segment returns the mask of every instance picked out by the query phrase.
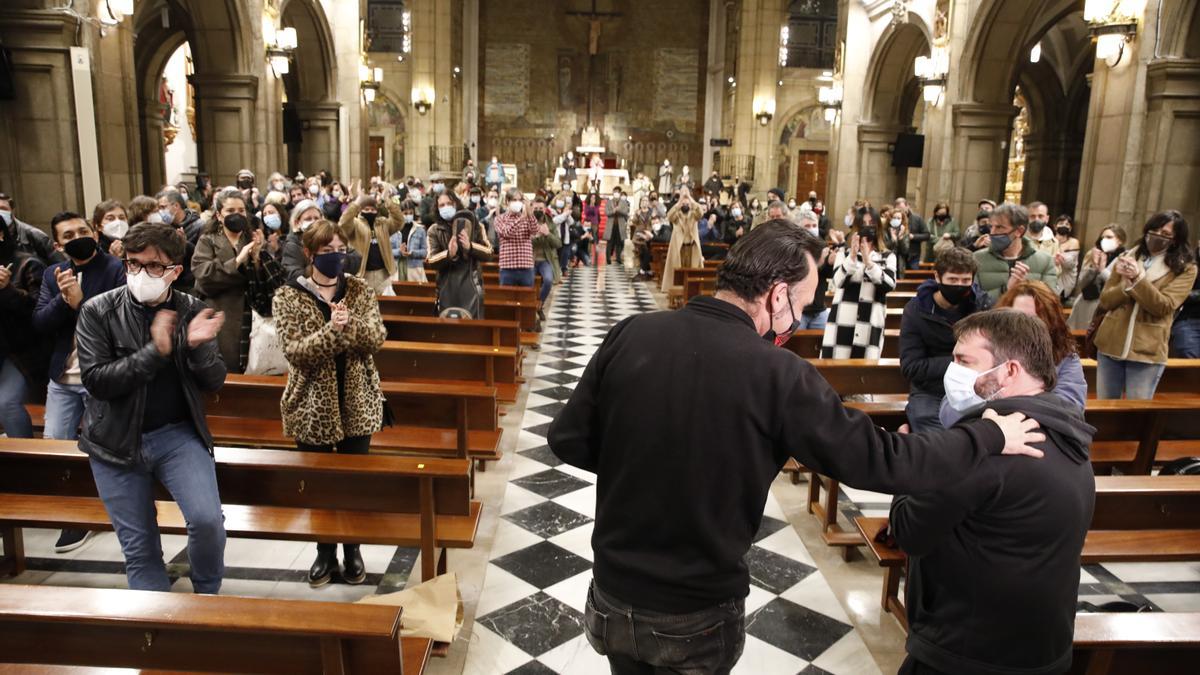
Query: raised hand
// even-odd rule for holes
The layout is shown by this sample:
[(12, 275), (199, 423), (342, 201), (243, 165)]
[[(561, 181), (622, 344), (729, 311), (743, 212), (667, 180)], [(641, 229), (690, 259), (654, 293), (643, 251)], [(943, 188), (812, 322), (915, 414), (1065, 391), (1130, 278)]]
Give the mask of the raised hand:
[(83, 294), (77, 278), (72, 270), (68, 268), (64, 268), (55, 271), (56, 280), (61, 294), (65, 302), (73, 309), (77, 309), (83, 300)]
[(349, 313), (344, 303), (336, 303), (332, 305), (331, 320), (334, 330), (339, 331), (344, 330), (348, 323), (349, 317)]
[(187, 328), (188, 336), (187, 343), (189, 348), (193, 349), (216, 338), (224, 323), (225, 318), (223, 312), (216, 312), (210, 308), (205, 308), (190, 321)]
[(170, 355), (173, 349), (173, 338), (178, 319), (175, 311), (167, 309), (162, 309), (155, 314), (150, 329), (151, 338), (154, 345), (160, 354), (165, 357)]

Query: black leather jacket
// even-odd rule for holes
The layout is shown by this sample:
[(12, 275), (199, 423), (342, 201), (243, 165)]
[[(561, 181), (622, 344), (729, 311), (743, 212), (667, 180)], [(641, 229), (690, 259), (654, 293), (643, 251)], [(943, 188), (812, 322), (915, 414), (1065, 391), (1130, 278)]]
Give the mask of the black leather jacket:
[(173, 292), (167, 301), (179, 316), (171, 357), (161, 357), (150, 337), (150, 320), (126, 288), (122, 286), (97, 296), (82, 305), (76, 328), (77, 349), (83, 383), (92, 398), (86, 409), (79, 448), (90, 456), (118, 465), (129, 466), (141, 461), (141, 427), (145, 409), (146, 386), (160, 368), (172, 366), (178, 368), (193, 426), (211, 453), (213, 444), (206, 422), (203, 394), (217, 391), (224, 383), (227, 371), (214, 339), (192, 350), (187, 347), (187, 326), (191, 319), (206, 306), (201, 300), (181, 292)]

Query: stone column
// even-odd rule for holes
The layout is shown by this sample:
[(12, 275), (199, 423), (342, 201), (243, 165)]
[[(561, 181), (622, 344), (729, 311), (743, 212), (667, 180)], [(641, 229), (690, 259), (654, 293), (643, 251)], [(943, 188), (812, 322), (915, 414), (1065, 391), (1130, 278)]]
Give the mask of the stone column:
[(709, 27), (706, 76), (704, 125), (701, 153), (703, 160), (699, 175), (707, 178), (713, 169), (711, 139), (719, 136), (722, 126), (723, 97), (725, 89), (726, 17), (725, 0), (710, 0), (709, 15)]
[(1079, 177), (1077, 168), (1083, 144), (1077, 139), (1070, 139), (1060, 133), (1028, 136), (1025, 140), (1025, 169), (1022, 202), (1041, 201), (1047, 204), (1052, 218), (1067, 211), (1071, 196), (1076, 188)]
[(899, 193), (902, 175), (908, 169), (892, 167), (893, 148), (897, 134), (908, 129), (897, 125), (861, 124), (857, 126), (857, 144), (858, 154), (857, 171), (859, 182), (855, 194), (868, 200), (877, 209), (889, 202)]
[(411, 67), (412, 71), (412, 91), (407, 104), (412, 105), (412, 96), (421, 95), (429, 97), (432, 106), (423, 116), (411, 107), (409, 140), (411, 173), (424, 179), (430, 172), (430, 148), (437, 145), (448, 145), (452, 136), (450, 98), (452, 70), (454, 61), (450, 46), (452, 25), (449, 0), (414, 0), (411, 4), (413, 31)]
[(734, 109), (732, 154), (755, 156), (755, 176), (753, 188), (756, 193), (763, 193), (774, 185), (774, 152), (773, 125), (762, 126), (755, 116), (755, 106), (767, 105), (775, 109), (777, 96), (779, 33), (784, 21), (784, 9), (782, 0), (747, 0), (743, 4), (739, 42), (736, 99)]
[(463, 0), (463, 12), (462, 23), (463, 27), (462, 70), (461, 76), (462, 88), (462, 120), (463, 140), (475, 160), (477, 168), (481, 168), (478, 145), (479, 115), (479, 49), (480, 45), (479, 28), (479, 0)]
[[(91, 50), (101, 185), (103, 197), (126, 200), (142, 192), (142, 159), (138, 151), (141, 144), (136, 80), (134, 73), (132, 18), (128, 18), (116, 26), (106, 28), (103, 37), (96, 31), (87, 31), (84, 42)], [(161, 152), (158, 159), (161, 164)]]
[(196, 94), (199, 167), (212, 177), (214, 185), (232, 184), (239, 169), (253, 166), (256, 145), (247, 141), (255, 136), (255, 109), (258, 92), (258, 76), (242, 74), (197, 74), (190, 77)]
[[(829, 164), (829, 177), (825, 205), (832, 221), (840, 224), (843, 214), (861, 194), (859, 134), (858, 127), (861, 121), (868, 117), (862, 110), (864, 95), (862, 83), (866, 82), (872, 48), (843, 49), (841, 78), (844, 84), (841, 110), (831, 129)], [(873, 36), (871, 18), (861, 2), (841, 2), (839, 9), (839, 39), (844, 45), (850, 42), (847, 36)], [(828, 83), (817, 83), (822, 87)], [(873, 37), (870, 45), (875, 46)]]
[[(142, 167), (151, 196), (167, 181), (165, 162), (165, 142), (163, 136), (163, 124), (161, 108), (156, 98), (144, 99), (139, 102), (141, 125), (145, 130), (146, 136), (140, 144)], [(139, 185), (135, 194), (141, 193), (141, 186)]]
[(336, 166), (338, 150), (338, 116), (340, 105), (337, 101), (298, 102), (293, 105), (300, 120), (302, 129), (302, 144), (300, 151), (304, 165), (314, 171), (324, 168)]
[(1019, 110), (1011, 105), (998, 106), (974, 103), (960, 103), (952, 106), (953, 144), (949, 167), (953, 180), (950, 197), (952, 213), (958, 214), (962, 222), (973, 217), (980, 199), (987, 198), (998, 201), (1003, 197), (1012, 120)]
[[(1172, 59), (1151, 62), (1147, 68), (1146, 96), (1147, 102), (1145, 131), (1146, 140), (1141, 160), (1141, 180), (1138, 192), (1136, 217), (1130, 225), (1139, 228), (1151, 214), (1168, 209), (1177, 209), (1193, 224), (1200, 222), (1200, 160), (1195, 151), (1200, 145), (1200, 59)], [(1197, 235), (1193, 232), (1193, 243)]]

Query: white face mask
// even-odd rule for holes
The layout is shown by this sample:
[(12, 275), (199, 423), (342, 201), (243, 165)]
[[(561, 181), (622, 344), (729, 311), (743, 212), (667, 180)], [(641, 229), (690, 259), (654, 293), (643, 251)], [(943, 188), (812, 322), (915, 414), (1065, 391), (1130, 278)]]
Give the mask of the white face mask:
[(309, 193), (314, 196), (318, 195), (319, 191), (319, 187), (318, 186), (314, 184), (309, 187)]
[(116, 240), (122, 239), (128, 231), (129, 227), (128, 223), (123, 220), (114, 220), (104, 223), (102, 230), (105, 235), (110, 238)]
[(853, 216), (849, 215), (844, 216), (844, 225), (848, 228), (852, 226), (853, 222)]
[(560, 209), (564, 208), (565, 204), (563, 200), (559, 200), (555, 202), (555, 208)]
[(438, 207), (438, 212), (440, 217), (444, 220), (448, 221), (453, 217), (456, 212), (456, 207), (449, 205)]
[(508, 207), (511, 213), (520, 213), (523, 209), (523, 201), (515, 201), (510, 203)]
[(812, 227), (808, 227), (804, 228), (814, 237), (819, 237), (819, 227), (814, 226)]
[(1120, 246), (1116, 238), (1103, 238), (1100, 242), (1100, 248), (1105, 253), (1112, 253)]
[(731, 215), (735, 218), (741, 217), (743, 211), (739, 208), (735, 208), (731, 210)]
[(5, 210), (0, 210), (0, 217), (4, 222), (6, 226), (10, 226), (13, 221), (13, 215), (11, 211)]
[(317, 220), (305, 220), (299, 222), (299, 228), (302, 232), (308, 229)]
[(944, 376), (943, 382), (948, 402), (953, 409), (961, 413), (981, 405), (996, 397), (1002, 390), (998, 390), (986, 399), (980, 396), (976, 390), (977, 383), (980, 378), (1002, 367), (1003, 363), (983, 372), (978, 372), (953, 361), (948, 367)]
[(143, 304), (155, 304), (163, 298), (168, 290), (170, 282), (167, 274), (159, 278), (152, 277), (143, 269), (139, 274), (127, 275), (127, 285), (130, 292), (137, 301)]
[(652, 225), (652, 229), (655, 233), (659, 232), (662, 227), (662, 223), (653, 223)]
[(900, 228), (902, 224), (902, 219), (898, 218), (893, 218), (889, 221), (892, 228)]
[(472, 204), (478, 204), (480, 201), (480, 196), (476, 195), (473, 195), (469, 197)]

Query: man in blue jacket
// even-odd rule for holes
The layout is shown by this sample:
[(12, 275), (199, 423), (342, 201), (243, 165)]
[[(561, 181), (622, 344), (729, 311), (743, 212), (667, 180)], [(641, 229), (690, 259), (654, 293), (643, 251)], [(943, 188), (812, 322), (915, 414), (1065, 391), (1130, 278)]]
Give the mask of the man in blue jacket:
[[(122, 261), (104, 252), (97, 244), (97, 235), (84, 217), (71, 212), (61, 212), (51, 219), (54, 250), (69, 258), (45, 269), (42, 283), (33, 318), (33, 328), (53, 342), (46, 401), (44, 438), (76, 440), (88, 395), (82, 383), (75, 342), (75, 327), (80, 306), (90, 298), (125, 284), (125, 274)], [(63, 530), (55, 546), (56, 552), (62, 553), (81, 547), (93, 533), (80, 530)]]
[(909, 301), (904, 309), (899, 340), (899, 352), (902, 371), (910, 384), (910, 395), (905, 411), (912, 432), (940, 431), (939, 408), (945, 393), (943, 381), (947, 368), (953, 360), (954, 339), (954, 324), (967, 316), (991, 306), (991, 299), (976, 282), (977, 262), (973, 255), (965, 249), (954, 247), (940, 253), (935, 263), (935, 276), (918, 287), (916, 297)]

